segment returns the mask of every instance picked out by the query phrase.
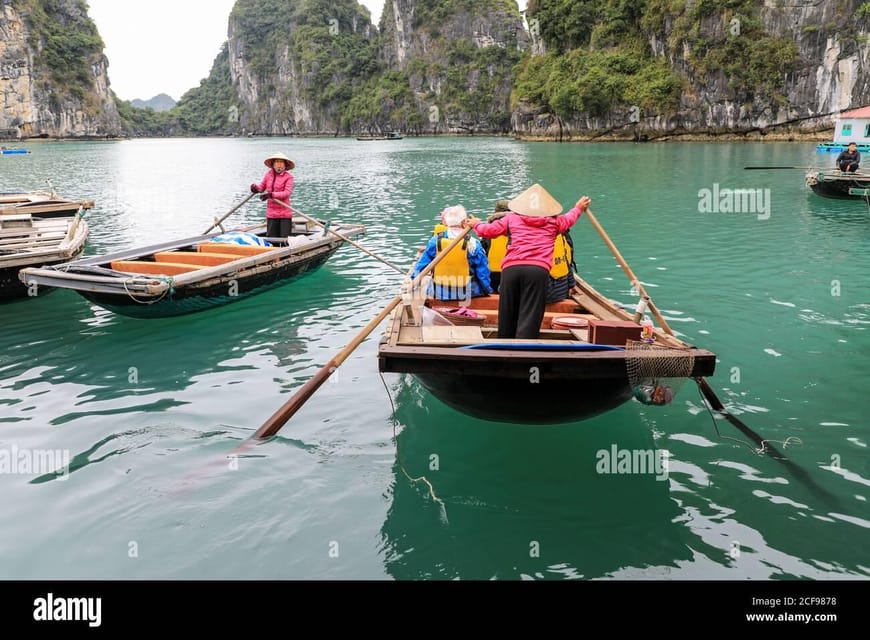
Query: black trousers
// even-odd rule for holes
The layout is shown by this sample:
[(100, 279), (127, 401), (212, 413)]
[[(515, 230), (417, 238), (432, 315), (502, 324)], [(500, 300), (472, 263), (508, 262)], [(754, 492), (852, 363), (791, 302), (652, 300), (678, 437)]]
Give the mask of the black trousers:
[(856, 172), (859, 166), (857, 162), (853, 162), (849, 163), (844, 161), (839, 163), (839, 170), (846, 172)]
[(537, 339), (545, 310), (545, 301), (549, 279), (549, 272), (541, 267), (529, 265), (515, 265), (507, 268), (502, 271), (499, 289), (499, 309), (498, 338), (516, 338)]
[(291, 235), (292, 227), (292, 218), (267, 218), (267, 227), (266, 236), (270, 238), (284, 238)]

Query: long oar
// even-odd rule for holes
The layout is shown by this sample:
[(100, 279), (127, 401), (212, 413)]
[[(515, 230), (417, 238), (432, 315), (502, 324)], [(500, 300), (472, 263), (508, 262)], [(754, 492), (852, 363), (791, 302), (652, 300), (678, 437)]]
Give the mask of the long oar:
[[(403, 297), (400, 293), (352, 339), (350, 343), (332, 358), (310, 379), (287, 400), (254, 434), (254, 438), (260, 439), (269, 437), (278, 432), (328, 378), (384, 319), (402, 302)], [(422, 279), (432, 271), (435, 267), (454, 247), (458, 246), (470, 230), (469, 228), (459, 233), (420, 273), (411, 283), (409, 290), (412, 294)]]
[[(805, 470), (786, 458), (781, 452), (726, 409), (707, 382), (705, 378), (700, 376), (693, 378), (712, 409), (721, 415), (759, 446), (761, 450), (780, 462), (788, 468), (792, 473), (815, 493), (825, 498), (832, 503), (838, 503), (836, 498), (818, 485)], [(633, 272), (603, 228), (588, 208), (585, 213), (587, 217), (606, 243), (638, 292), (646, 298), (649, 306), (665, 331), (670, 335), (675, 335), (662, 317)]]
[(272, 199), (272, 201), (276, 202), (282, 206), (291, 210), (294, 214), (298, 214), (302, 217), (329, 232), (344, 241), (362, 251), (368, 255), (388, 266), (399, 273), (404, 274), (404, 271), (395, 265), (375, 254), (361, 245), (349, 239), (342, 234), (337, 232), (330, 227), (307, 215), (295, 206), (291, 206), (280, 200)]
[(628, 277), (632, 285), (644, 300), (664, 331), (670, 335), (674, 336), (674, 333), (650, 297), (641, 283), (622, 256), (617, 248), (590, 210), (587, 208), (585, 215), (600, 234), (607, 245)]
[(743, 168), (746, 170), (814, 170), (810, 167), (790, 166), (748, 166)]
[(222, 222), (228, 218), (229, 216), (240, 208), (252, 198), (256, 193), (251, 193), (238, 204), (229, 211), (222, 217), (219, 219), (215, 218), (214, 224), (205, 231), (202, 235), (208, 234), (210, 231), (216, 227), (220, 227), (223, 232)]

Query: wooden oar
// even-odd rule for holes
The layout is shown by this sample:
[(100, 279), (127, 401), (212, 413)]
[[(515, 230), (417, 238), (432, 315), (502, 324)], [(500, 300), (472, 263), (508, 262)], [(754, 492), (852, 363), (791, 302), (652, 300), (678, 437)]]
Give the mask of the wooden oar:
[(647, 304), (648, 307), (652, 312), (663, 330), (670, 335), (674, 336), (673, 332), (646, 291), (641, 283), (622, 256), (619, 251), (590, 210), (587, 208), (585, 212), (586, 216), (602, 237), (605, 242), (628, 277), (632, 285)]
[(789, 166), (748, 166), (743, 168), (746, 170), (816, 170), (811, 167)]
[(225, 229), (221, 226), (223, 221), (227, 219), (230, 215), (236, 211), (251, 199), (257, 193), (251, 193), (238, 204), (229, 211), (222, 217), (219, 219), (215, 218), (215, 223), (205, 231), (202, 235), (208, 234), (210, 231), (216, 227), (220, 227), (222, 232)]
[[(815, 483), (806, 471), (789, 460), (776, 448), (726, 409), (707, 382), (705, 378), (700, 376), (693, 378), (707, 401), (713, 409), (753, 441), (762, 451), (783, 464), (799, 479), (815, 493), (833, 503), (837, 502), (835, 497)], [(612, 241), (592, 213), (587, 208), (585, 215), (600, 234), (629, 278), (640, 294), (646, 298), (649, 306), (665, 331), (673, 336), (673, 332), (661, 316), (651, 299), (646, 293), (637, 278)]]
[(291, 206), (280, 200), (273, 199), (271, 200), (291, 210), (294, 214), (298, 214), (302, 217), (320, 227), (328, 231), (337, 237), (367, 254), (398, 272), (404, 274), (403, 270), (386, 260), (378, 256), (369, 250), (357, 243), (353, 241), (312, 217), (308, 216), (297, 207)]
[[(261, 439), (271, 437), (280, 430), (286, 423), (328, 378), (384, 319), (402, 302), (404, 296), (400, 294), (393, 298), (387, 306), (374, 318), (338, 353), (332, 358), (310, 379), (287, 400), (254, 434), (254, 438)], [(455, 247), (459, 245), (471, 228), (466, 228), (453, 239), (420, 273), (411, 283), (409, 289), (412, 294), (423, 278), (430, 273), (441, 260)]]

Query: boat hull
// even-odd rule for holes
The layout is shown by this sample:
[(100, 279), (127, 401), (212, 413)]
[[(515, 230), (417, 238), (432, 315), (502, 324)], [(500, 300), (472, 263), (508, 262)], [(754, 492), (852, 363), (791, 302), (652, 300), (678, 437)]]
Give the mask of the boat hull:
[[(602, 350), (596, 352), (594, 344), (582, 351), (560, 350), (549, 352), (539, 349), (494, 350), (484, 349), (443, 349), (436, 347), (401, 347), (382, 344), (379, 353), (379, 371), (411, 374), (436, 397), (449, 406), (467, 415), (491, 421), (526, 424), (550, 424), (582, 421), (613, 409), (633, 398), (626, 365), (627, 351), (599, 345)], [(713, 375), (715, 367), (715, 354), (695, 348), (692, 377)]]
[(497, 379), (490, 376), (467, 376), (461, 379), (454, 376), (442, 374), (418, 374), (416, 377), (424, 387), (445, 404), (458, 411), (476, 418), (492, 421), (523, 424), (554, 424), (581, 421), (609, 411), (623, 404), (633, 396), (627, 380), (592, 380), (581, 382), (569, 379), (549, 381), (544, 384), (532, 385), (526, 380)]
[[(202, 246), (220, 234), (209, 234), (87, 258), (64, 265), (62, 270), (47, 268), (23, 269), (19, 275), (23, 282), (44, 286), (72, 289), (89, 301), (118, 314), (141, 319), (165, 318), (199, 312), (240, 301), (286, 284), (321, 267), (345, 242), (346, 238), (364, 234), (363, 225), (336, 225), (331, 227), (339, 236), (307, 231), (305, 226), (285, 240), (271, 239), (274, 243), (270, 247), (219, 243), (212, 248)], [(247, 229), (251, 232), (264, 231), (263, 225)]]
[(870, 190), (870, 177), (854, 177), (841, 173), (828, 174), (820, 172), (807, 175), (807, 184), (815, 194), (825, 197), (836, 199), (865, 199), (864, 191)]
[[(54, 288), (46, 287), (40, 287), (37, 289), (30, 289), (19, 280), (19, 272), (22, 267), (12, 267), (8, 268), (0, 268), (0, 303), (4, 303), (31, 298), (30, 291), (35, 291), (38, 296), (44, 295), (54, 290)], [(45, 265), (54, 265), (61, 264), (67, 260), (55, 260), (50, 262), (46, 262)]]
[(78, 291), (83, 297), (97, 305), (115, 313), (138, 319), (153, 319), (179, 316), (204, 311), (244, 300), (248, 298), (285, 285), (316, 270), (324, 264), (338, 248), (337, 246), (331, 250), (308, 260), (292, 263), (263, 273), (236, 279), (225, 277), (208, 284), (171, 289), (163, 296), (152, 300), (144, 299), (133, 294)]

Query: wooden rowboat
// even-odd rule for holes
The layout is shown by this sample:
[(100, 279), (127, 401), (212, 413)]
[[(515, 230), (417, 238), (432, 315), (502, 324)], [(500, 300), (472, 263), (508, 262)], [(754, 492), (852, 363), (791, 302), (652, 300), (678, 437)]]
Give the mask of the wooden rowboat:
[(617, 407), (633, 397), (648, 400), (645, 404), (664, 404), (672, 398), (639, 395), (648, 380), (661, 382), (654, 391), (667, 390), (665, 379), (710, 376), (715, 368), (715, 355), (655, 329), (653, 344), (641, 341), (641, 327), (630, 314), (606, 298), (577, 276), (571, 298), (547, 306), (539, 340), (497, 339), (498, 295), (465, 300), (466, 307), (481, 316), (476, 325), (468, 322), (469, 314), (463, 311), (464, 324), (446, 324), (449, 314), (434, 312), (433, 307), (460, 306), (455, 302), (424, 300), (422, 310), (415, 301), (397, 308), (390, 318), (378, 352), (380, 371), (411, 374), (438, 399), (462, 413), (488, 420), (528, 424), (562, 423), (582, 420)]
[(849, 172), (843, 172), (835, 169), (830, 171), (814, 170), (809, 172), (806, 176), (806, 184), (815, 193), (824, 197), (842, 199), (867, 199), (870, 194), (870, 174), (862, 171), (853, 173)]
[(363, 136), (355, 138), (358, 141), (372, 141), (395, 140), (400, 140), (404, 138), (400, 133), (396, 132), (390, 132), (384, 135), (379, 135)]
[(55, 192), (38, 191), (30, 192), (8, 192), (0, 193), (0, 215), (9, 215), (25, 213), (43, 218), (71, 217), (80, 209), (91, 209), (94, 205), (94, 201), (82, 200), (71, 200), (59, 197)]
[[(24, 269), (19, 276), (24, 284), (72, 289), (95, 304), (119, 314), (137, 318), (160, 318), (187, 314), (235, 302), (285, 284), (320, 267), (344, 244), (343, 240), (312, 225), (296, 224), (290, 238), (267, 239), (273, 246), (257, 246), (211, 241), (221, 233), (202, 235), (146, 247), (78, 260), (56, 268)], [(365, 230), (362, 225), (331, 224), (331, 228), (347, 238), (363, 234)], [(262, 236), (266, 225), (245, 230)]]
[(0, 214), (0, 303), (28, 297), (36, 294), (36, 290), (27, 288), (19, 279), (19, 272), (22, 268), (57, 265), (77, 258), (83, 253), (89, 232), (87, 224), (79, 214), (71, 217), (41, 219), (32, 217), (29, 213), (19, 213), (14, 215)]

